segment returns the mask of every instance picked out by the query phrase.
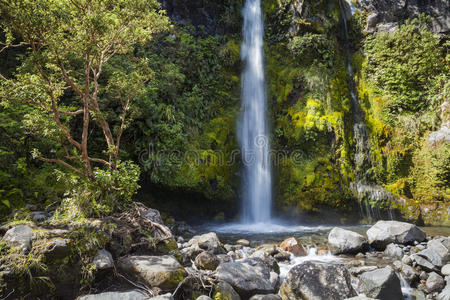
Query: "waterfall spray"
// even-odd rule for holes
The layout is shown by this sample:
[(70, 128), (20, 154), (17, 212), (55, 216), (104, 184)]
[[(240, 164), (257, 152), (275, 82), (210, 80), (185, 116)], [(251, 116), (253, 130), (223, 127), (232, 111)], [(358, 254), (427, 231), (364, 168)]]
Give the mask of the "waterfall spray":
[(243, 222), (248, 223), (258, 223), (270, 221), (271, 216), (272, 183), (269, 151), (270, 147), (269, 143), (267, 117), (267, 104), (265, 84), (264, 58), (263, 51), (263, 36), (264, 32), (261, 0), (247, 0), (243, 9), (244, 22), (243, 27), (243, 42), (241, 48), (241, 58), (246, 63), (242, 75), (242, 114), (238, 129), (238, 135), (242, 153), (244, 167), (243, 174)]

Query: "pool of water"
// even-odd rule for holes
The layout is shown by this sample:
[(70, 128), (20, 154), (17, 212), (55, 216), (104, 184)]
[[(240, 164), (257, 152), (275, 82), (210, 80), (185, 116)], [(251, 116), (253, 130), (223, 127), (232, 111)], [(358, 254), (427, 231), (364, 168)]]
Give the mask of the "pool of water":
[[(240, 239), (247, 239), (255, 245), (270, 243), (279, 243), (289, 237), (295, 237), (307, 245), (318, 245), (326, 243), (328, 235), (331, 229), (337, 225), (321, 225), (317, 226), (311, 225), (294, 225), (273, 221), (273, 222), (250, 224), (235, 223), (217, 224), (207, 224), (194, 227), (194, 234), (200, 234), (210, 232), (216, 232), (223, 243), (233, 243)], [(450, 227), (426, 226), (428, 227), (420, 227), (430, 236), (441, 235), (446, 236), (450, 236)], [(372, 225), (355, 225), (353, 226), (338, 226), (359, 233), (365, 236), (367, 231)]]

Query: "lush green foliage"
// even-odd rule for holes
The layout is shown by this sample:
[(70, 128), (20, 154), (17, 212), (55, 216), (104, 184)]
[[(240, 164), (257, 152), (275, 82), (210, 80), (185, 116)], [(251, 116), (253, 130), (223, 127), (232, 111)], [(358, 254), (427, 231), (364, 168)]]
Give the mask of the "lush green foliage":
[(443, 61), (439, 38), (430, 31), (427, 26), (428, 19), (423, 16), (412, 21), (408, 21), (392, 34), (388, 33), (379, 34), (367, 41), (366, 46), (366, 52), (368, 57), (367, 72), (376, 87), (382, 90), (390, 98), (385, 108), (393, 115), (404, 112), (418, 112), (431, 107), (435, 107), (440, 101), (434, 97), (436, 91), (433, 88), (436, 80), (440, 83), (438, 78), (444, 71), (446, 66)]

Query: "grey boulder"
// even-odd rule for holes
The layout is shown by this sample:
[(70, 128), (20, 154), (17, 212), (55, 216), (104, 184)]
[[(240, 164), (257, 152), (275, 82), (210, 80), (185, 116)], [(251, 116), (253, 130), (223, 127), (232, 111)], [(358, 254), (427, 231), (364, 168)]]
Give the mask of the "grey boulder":
[(100, 249), (102, 250), (99, 250), (96, 256), (94, 257), (93, 262), (97, 270), (109, 269), (110, 268), (114, 267), (114, 262), (111, 253), (104, 249)]
[(445, 286), (445, 282), (443, 278), (441, 276), (434, 272), (430, 273), (425, 285), (426, 289), (427, 293), (441, 292)]
[(25, 253), (31, 250), (31, 243), (34, 235), (33, 233), (33, 229), (30, 227), (26, 225), (19, 225), (8, 230), (5, 234), (2, 239), (10, 245), (14, 247), (17, 247), (21, 249), (21, 251)]
[(264, 295), (256, 295), (252, 296), (249, 300), (281, 300), (281, 297), (279, 295), (273, 294), (268, 294)]
[(295, 266), (289, 271), (281, 286), (279, 293), (282, 299), (328, 299), (332, 300), (349, 298), (357, 295), (351, 284), (350, 272), (342, 265), (332, 264), (312, 261), (308, 261)]
[(393, 221), (379, 221), (367, 231), (368, 240), (371, 245), (375, 248), (379, 250), (384, 250), (388, 244), (392, 243), (403, 244), (411, 244), (415, 242), (415, 241), (420, 242), (424, 241), (426, 238), (426, 234), (419, 228), (415, 225), (403, 222)]
[(270, 280), (270, 269), (260, 258), (248, 258), (240, 261), (221, 264), (217, 270), (217, 276), (219, 280), (224, 281), (231, 285), (233, 288), (242, 298), (247, 299), (252, 296), (258, 294), (269, 294), (275, 292), (275, 289)]
[(386, 256), (397, 259), (402, 259), (403, 257), (403, 253), (402, 249), (396, 244), (392, 243), (387, 245), (385, 250), (384, 253)]
[(173, 256), (167, 255), (162, 256), (129, 256), (119, 260), (118, 265), (119, 270), (144, 282), (147, 286), (158, 287), (164, 290), (170, 290), (175, 289), (180, 281), (187, 275), (186, 271)]
[(364, 273), (359, 277), (360, 281), (358, 287), (359, 292), (365, 294), (366, 296), (382, 300), (399, 300), (403, 299), (401, 288), (400, 281), (398, 277), (392, 268), (388, 266), (384, 268)]
[(147, 300), (151, 298), (148, 295), (141, 291), (137, 290), (129, 290), (131, 291), (113, 292), (108, 292), (97, 294), (93, 294), (79, 297), (78, 300)]
[(215, 299), (240, 300), (242, 300), (241, 299), (239, 295), (233, 288), (230, 284), (224, 281), (219, 281), (219, 283), (214, 287), (215, 291), (213, 297)]
[(210, 252), (214, 254), (225, 254), (226, 252), (215, 232), (211, 232), (209, 233), (198, 236), (195, 236), (189, 240), (188, 245), (188, 247), (197, 248), (199, 248)]
[(335, 227), (330, 232), (328, 236), (328, 242), (330, 250), (334, 254), (340, 254), (344, 253), (355, 254), (361, 252), (365, 252), (368, 248), (368, 244), (367, 239), (358, 233), (347, 230), (341, 228)]
[(220, 259), (215, 255), (209, 252), (205, 251), (201, 253), (195, 258), (195, 264), (199, 269), (208, 270), (214, 270), (218, 267), (220, 263)]

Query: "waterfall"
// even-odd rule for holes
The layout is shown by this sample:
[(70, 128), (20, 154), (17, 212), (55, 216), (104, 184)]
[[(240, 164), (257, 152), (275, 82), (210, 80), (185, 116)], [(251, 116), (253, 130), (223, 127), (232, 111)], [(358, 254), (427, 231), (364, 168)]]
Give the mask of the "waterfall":
[(243, 9), (243, 42), (241, 48), (241, 57), (245, 64), (242, 76), (242, 113), (238, 128), (238, 136), (243, 158), (243, 222), (248, 223), (260, 223), (269, 221), (271, 217), (272, 183), (269, 150), (270, 149), (267, 116), (267, 104), (265, 84), (264, 58), (263, 51), (263, 36), (264, 32), (261, 0), (247, 0)]

